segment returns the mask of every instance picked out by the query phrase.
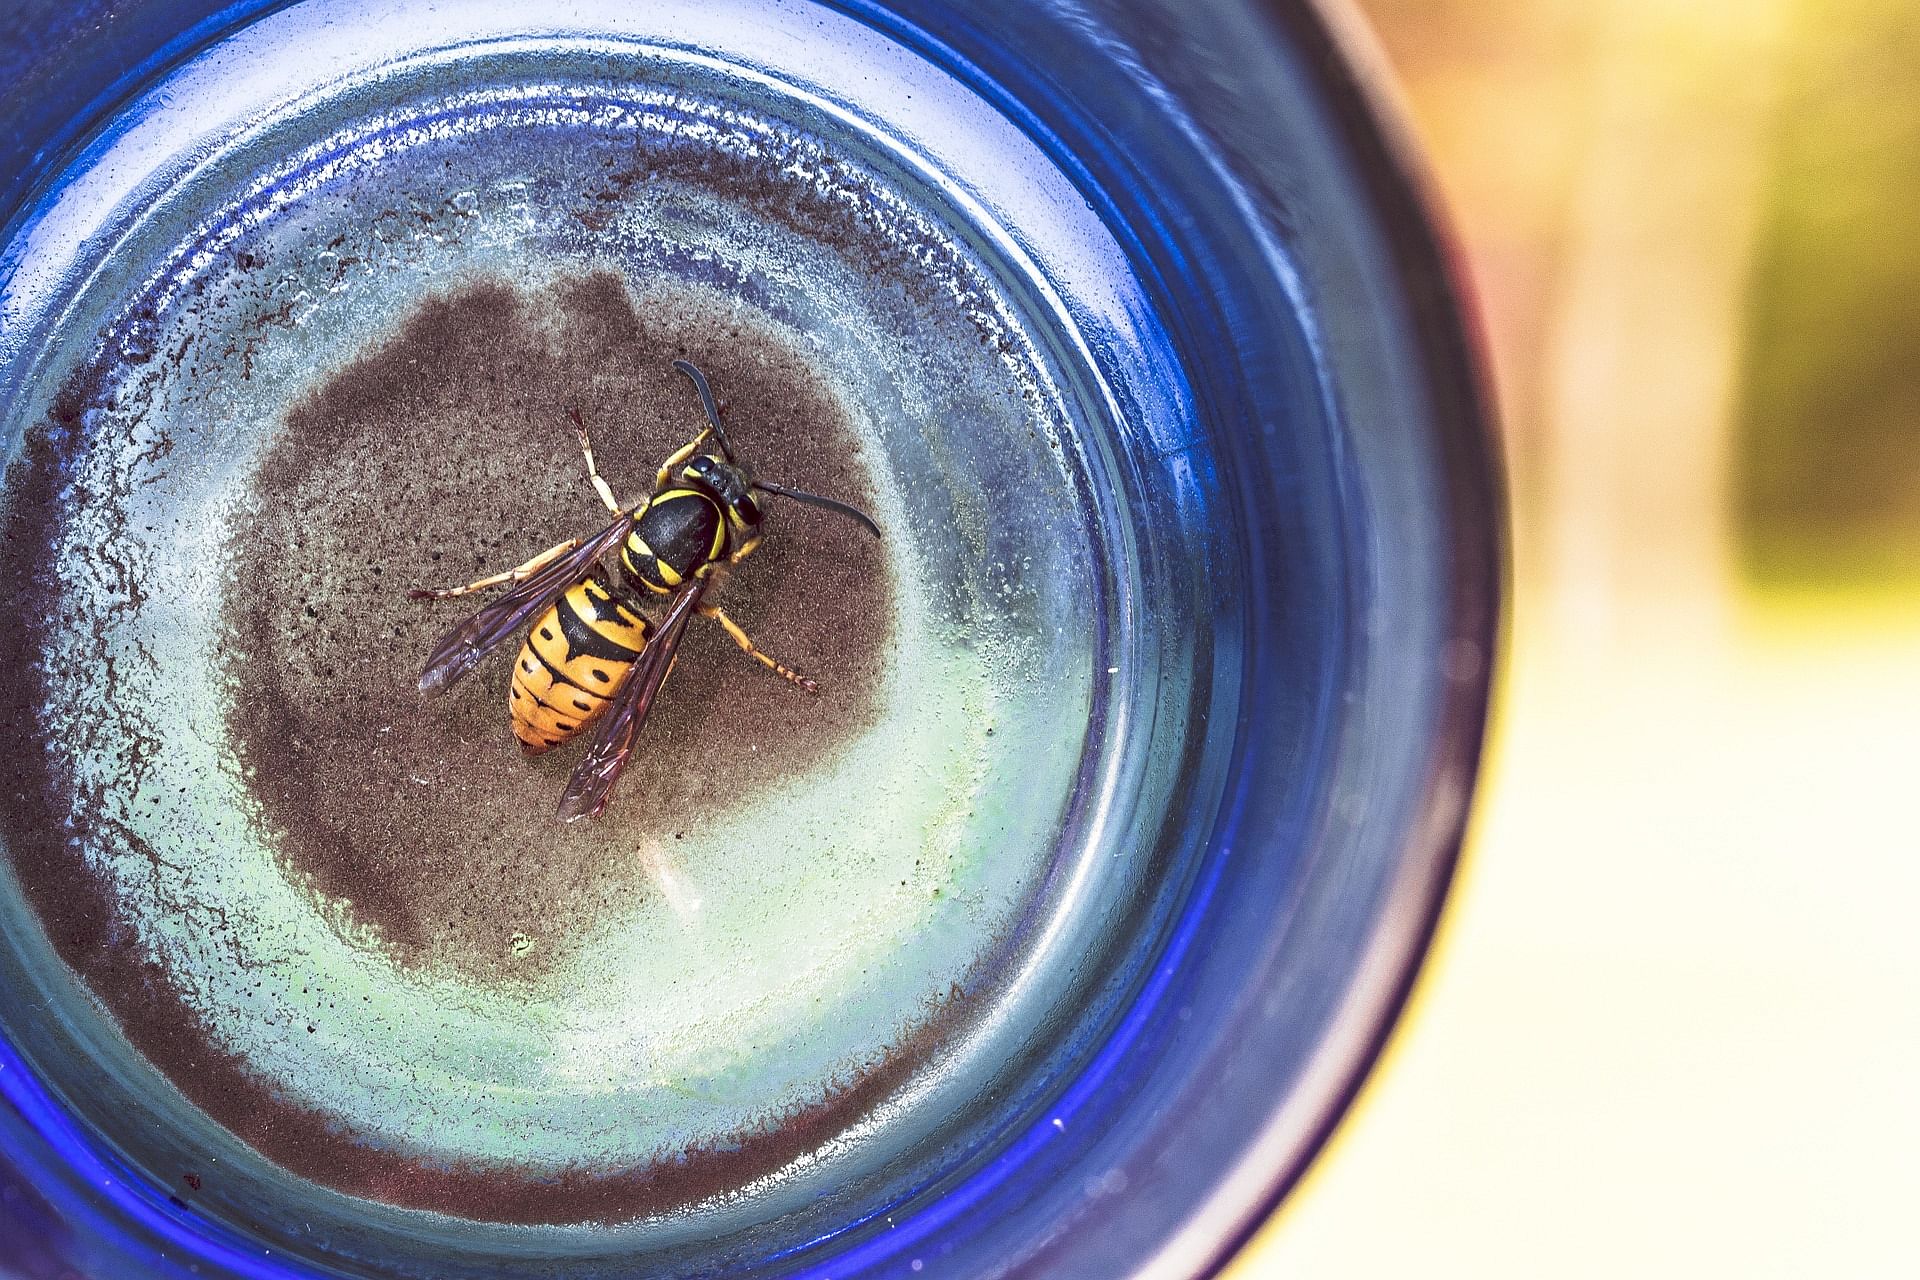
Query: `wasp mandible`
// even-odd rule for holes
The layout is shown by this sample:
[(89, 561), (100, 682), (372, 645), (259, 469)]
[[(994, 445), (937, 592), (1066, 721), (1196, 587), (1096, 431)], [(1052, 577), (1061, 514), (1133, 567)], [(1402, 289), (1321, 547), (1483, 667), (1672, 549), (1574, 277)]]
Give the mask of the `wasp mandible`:
[[(442, 693), (531, 620), (509, 689), (513, 732), (529, 754), (538, 754), (599, 724), (595, 738), (570, 778), (557, 809), (561, 821), (598, 816), (606, 806), (694, 613), (718, 622), (745, 654), (806, 692), (817, 693), (816, 683), (764, 653), (724, 611), (704, 598), (724, 569), (742, 561), (762, 543), (764, 517), (755, 492), (778, 496), (841, 514), (881, 537), (873, 518), (849, 504), (752, 477), (736, 458), (706, 377), (691, 361), (675, 360), (674, 367), (693, 381), (708, 425), (660, 466), (646, 501), (624, 509), (598, 471), (587, 427), (577, 410), (568, 409), (593, 487), (613, 519), (593, 538), (567, 538), (515, 568), (451, 589), (410, 591), (414, 599), (445, 599), (505, 585), (508, 591), (439, 638), (419, 678), (423, 693)], [(639, 601), (649, 595), (669, 598), (657, 627), (642, 614)], [(622, 542), (618, 577), (610, 582), (598, 568), (601, 557)]]

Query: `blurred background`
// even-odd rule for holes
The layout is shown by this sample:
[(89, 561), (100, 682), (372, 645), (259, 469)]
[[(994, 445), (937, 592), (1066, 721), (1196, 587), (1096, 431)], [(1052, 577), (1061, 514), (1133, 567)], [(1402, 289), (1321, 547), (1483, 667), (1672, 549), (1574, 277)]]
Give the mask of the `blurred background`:
[(1887, 0), (1362, 0), (1478, 295), (1501, 409), (1515, 520), (1510, 650), (1472, 842), (1435, 954), (1384, 1060), (1317, 1167), (1228, 1275), (1234, 1280), (1279, 1276), (1867, 1276), (1920, 1274), (1910, 1203), (1920, 1190), (1920, 835), (1911, 803), (1920, 780), (1920, 139), (1920, 5)]

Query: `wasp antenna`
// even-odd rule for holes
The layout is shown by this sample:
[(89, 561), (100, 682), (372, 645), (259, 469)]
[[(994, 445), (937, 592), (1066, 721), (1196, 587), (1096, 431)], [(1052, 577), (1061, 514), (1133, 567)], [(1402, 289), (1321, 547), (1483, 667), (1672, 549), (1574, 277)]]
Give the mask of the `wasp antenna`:
[(719, 410), (704, 374), (692, 362), (678, 358), (673, 363), (675, 368), (690, 378), (694, 384), (711, 427), (720, 444), (723, 454), (730, 463), (735, 459), (720, 416)]
[(881, 530), (871, 517), (857, 508), (837, 500), (762, 481), (756, 480), (751, 483), (753, 488), (841, 514), (861, 524), (876, 538), (882, 538)]

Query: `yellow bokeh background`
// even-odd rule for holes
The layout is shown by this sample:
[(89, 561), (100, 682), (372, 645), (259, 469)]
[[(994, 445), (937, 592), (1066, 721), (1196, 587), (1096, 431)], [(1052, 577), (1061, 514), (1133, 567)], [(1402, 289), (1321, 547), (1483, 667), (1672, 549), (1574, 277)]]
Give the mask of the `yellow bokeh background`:
[(1920, 1180), (1920, 643), (1920, 152), (1920, 5), (1881, 0), (1362, 0), (1477, 294), (1500, 404), (1514, 515), (1510, 644), (1469, 851), (1430, 964), (1377, 1072), (1302, 1185), (1228, 1271), (1229, 1278), (1396, 1276), (1920, 1276), (1920, 1238), (1906, 1218)]

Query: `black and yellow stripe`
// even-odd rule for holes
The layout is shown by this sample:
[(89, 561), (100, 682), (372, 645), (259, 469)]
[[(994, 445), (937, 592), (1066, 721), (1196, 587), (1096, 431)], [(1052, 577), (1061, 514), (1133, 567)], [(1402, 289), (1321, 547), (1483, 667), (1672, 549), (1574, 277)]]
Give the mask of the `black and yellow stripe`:
[(678, 487), (659, 492), (635, 517), (622, 551), (622, 565), (629, 580), (656, 594), (668, 594), (706, 563), (721, 558), (726, 544), (727, 524), (714, 497), (697, 489)]
[(593, 578), (572, 586), (531, 628), (516, 664), (508, 701), (515, 735), (529, 754), (538, 754), (578, 734), (599, 715), (626, 678), (648, 641), (651, 626)]

